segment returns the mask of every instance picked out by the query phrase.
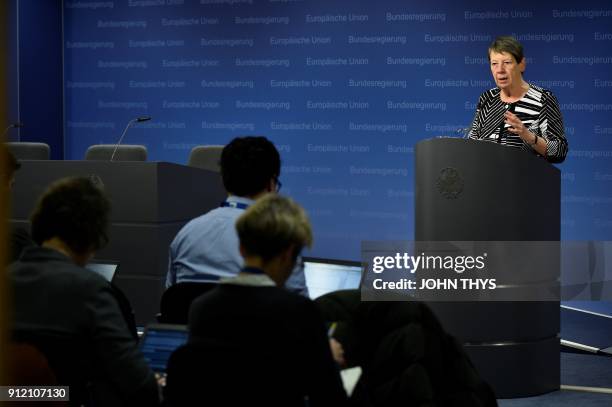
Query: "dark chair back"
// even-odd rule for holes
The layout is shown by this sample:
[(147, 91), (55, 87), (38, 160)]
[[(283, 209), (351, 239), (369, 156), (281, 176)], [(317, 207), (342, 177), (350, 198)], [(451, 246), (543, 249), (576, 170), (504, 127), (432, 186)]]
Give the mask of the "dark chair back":
[(7, 142), (6, 144), (7, 148), (11, 151), (17, 160), (49, 160), (50, 156), (50, 149), (49, 145), (45, 143), (35, 142)]
[(200, 168), (217, 172), (220, 172), (220, 164), (221, 154), (224, 147), (223, 145), (203, 145), (199, 146), (195, 146), (191, 151), (188, 161), (188, 166)]
[(189, 308), (194, 300), (201, 295), (216, 287), (217, 283), (199, 282), (183, 282), (172, 285), (163, 293), (160, 304), (160, 313), (157, 318), (158, 322), (162, 323), (186, 325), (188, 321)]
[(59, 385), (70, 387), (70, 406), (77, 406), (85, 403), (90, 400), (89, 390), (92, 379), (86, 372), (92, 372), (91, 362), (85, 357), (92, 351), (86, 349), (82, 342), (73, 337), (65, 337), (60, 335), (44, 334), (39, 332), (19, 331), (13, 331), (12, 336), (13, 342), (27, 344), (39, 350), (45, 357)]
[(248, 343), (233, 344), (206, 342), (199, 342), (185, 345), (177, 349), (171, 356), (168, 363), (165, 399), (168, 407), (217, 406), (255, 406), (302, 407), (306, 406), (303, 388), (304, 378), (289, 373), (297, 370), (290, 366), (291, 360), (285, 355), (279, 355), (260, 349), (250, 347)]
[(49, 386), (58, 385), (58, 381), (54, 372), (49, 365), (47, 358), (38, 348), (31, 344), (25, 343), (13, 342), (8, 345), (8, 352), (6, 352), (8, 367), (8, 384), (15, 385), (41, 385)]
[[(53, 370), (49, 365), (47, 358), (37, 347), (27, 343), (12, 342), (8, 346), (6, 354), (7, 358), (7, 367), (8, 377), (2, 385), (19, 386), (57, 386), (59, 383)], [(44, 405), (53, 406), (67, 406), (70, 404), (66, 401), (49, 401)], [(23, 402), (5, 402), (2, 406), (22, 406)]]

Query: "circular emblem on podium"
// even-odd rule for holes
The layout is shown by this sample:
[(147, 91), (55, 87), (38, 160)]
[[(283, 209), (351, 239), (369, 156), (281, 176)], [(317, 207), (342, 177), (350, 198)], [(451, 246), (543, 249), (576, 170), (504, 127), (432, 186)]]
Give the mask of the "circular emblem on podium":
[(448, 199), (456, 199), (462, 192), (464, 187), (464, 183), (463, 179), (460, 174), (455, 168), (448, 167), (441, 170), (437, 181), (437, 185), (438, 189), (442, 196)]

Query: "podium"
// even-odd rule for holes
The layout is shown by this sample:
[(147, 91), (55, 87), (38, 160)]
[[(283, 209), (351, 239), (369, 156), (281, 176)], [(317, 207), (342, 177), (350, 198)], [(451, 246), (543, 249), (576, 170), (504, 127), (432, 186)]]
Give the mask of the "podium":
[[(439, 138), (420, 141), (415, 149), (415, 241), (560, 241), (560, 170), (530, 152), (499, 145), (491, 142), (449, 138)], [(560, 344), (558, 334), (560, 330), (559, 301), (517, 301), (513, 302), (428, 302), (444, 327), (461, 342), (481, 375), (493, 388), (498, 398), (526, 397), (558, 390), (560, 383)]]
[(21, 168), (16, 174), (15, 184), (12, 194), (12, 225), (29, 228), (29, 216), (42, 192), (54, 181), (64, 177), (73, 176), (97, 177), (102, 183), (112, 205), (109, 229), (109, 244), (95, 255), (95, 259), (120, 262), (114, 282), (128, 297), (136, 315), (137, 324), (143, 325), (154, 320), (159, 308), (160, 299), (165, 287), (169, 246), (175, 235), (186, 222), (218, 206), (226, 196), (219, 173), (165, 162), (54, 161), (24, 161)]

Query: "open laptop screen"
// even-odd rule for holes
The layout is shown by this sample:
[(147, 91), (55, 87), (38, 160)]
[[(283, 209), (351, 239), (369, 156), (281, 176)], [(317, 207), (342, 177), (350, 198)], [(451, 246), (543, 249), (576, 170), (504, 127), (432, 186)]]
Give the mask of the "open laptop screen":
[(305, 259), (304, 264), (304, 269), (307, 287), (308, 287), (310, 298), (314, 299), (330, 292), (348, 289), (358, 289), (360, 286), (362, 270), (360, 265), (356, 263), (350, 264), (335, 264), (324, 260), (314, 259)]
[(93, 271), (105, 278), (108, 282), (112, 282), (116, 274), (119, 264), (116, 262), (105, 261), (99, 260), (101, 261), (94, 260), (86, 265), (85, 268)]
[(144, 357), (154, 372), (162, 374), (166, 372), (167, 363), (171, 354), (179, 347), (187, 342), (188, 336), (187, 326), (181, 325), (158, 324), (151, 324), (146, 327), (143, 335), (140, 341), (140, 349)]

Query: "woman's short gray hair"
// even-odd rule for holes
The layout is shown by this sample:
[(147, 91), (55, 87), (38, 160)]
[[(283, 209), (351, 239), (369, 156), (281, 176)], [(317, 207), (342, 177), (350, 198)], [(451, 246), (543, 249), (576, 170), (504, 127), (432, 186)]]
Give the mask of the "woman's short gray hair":
[(500, 53), (508, 53), (512, 55), (517, 63), (521, 63), (524, 57), (523, 47), (514, 37), (510, 36), (500, 36), (495, 39), (490, 45), (488, 49), (488, 55), (490, 59), (491, 52)]

